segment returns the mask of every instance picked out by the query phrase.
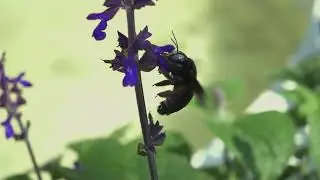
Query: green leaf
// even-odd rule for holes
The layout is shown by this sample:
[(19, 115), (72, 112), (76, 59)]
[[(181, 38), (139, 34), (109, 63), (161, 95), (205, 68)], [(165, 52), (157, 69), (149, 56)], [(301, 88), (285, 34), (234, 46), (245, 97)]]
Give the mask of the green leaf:
[[(197, 101), (194, 97), (191, 103), (191, 104), (197, 107), (203, 108), (204, 107), (210, 111), (215, 110), (217, 109), (218, 105), (218, 103), (224, 103), (228, 102), (233, 101), (237, 98), (244, 93), (244, 86), (243, 81), (242, 81), (238, 79), (227, 79), (229, 80), (220, 81), (213, 84), (207, 87), (204, 87), (205, 95), (205, 106)], [(221, 98), (219, 95), (219, 100), (217, 100), (217, 93), (218, 92), (214, 93), (216, 89), (221, 91)], [(221, 100), (224, 102), (219, 102), (217, 101)]]
[[(159, 151), (157, 154), (157, 160), (159, 175), (159, 179), (176, 180), (176, 179), (193, 180), (206, 180), (213, 179), (206, 175), (205, 173), (198, 170), (193, 169), (190, 165), (188, 159), (175, 154), (168, 153), (164, 151)], [(143, 178), (146, 179), (148, 178)]]
[(320, 150), (319, 152), (320, 146), (320, 110), (319, 110), (315, 112), (308, 117), (308, 122), (310, 129), (310, 136), (309, 134), (310, 142), (310, 150), (312, 158), (315, 160), (318, 171), (320, 170)]
[(49, 173), (52, 180), (57, 180), (63, 177), (63, 175), (60, 171), (61, 167), (60, 165), (61, 159), (63, 157), (59, 156), (51, 160), (45, 164), (41, 167), (40, 168), (41, 170), (46, 171)]
[(294, 150), (293, 138), (294, 132), (294, 126), (292, 121), (288, 115), (277, 112), (271, 111), (252, 115), (248, 115), (236, 121), (234, 125), (237, 131), (233, 139), (235, 144), (242, 155), (243, 162), (254, 171), (256, 168), (262, 180), (273, 179), (279, 175), (284, 167), (287, 165), (288, 159)]
[(118, 140), (123, 137), (125, 137), (123, 136), (127, 133), (126, 132), (130, 126), (130, 124), (128, 124), (124, 125), (124, 126), (117, 129), (113, 132), (112, 133), (109, 137), (110, 139), (114, 139)]
[[(211, 180), (212, 178), (206, 173), (199, 170), (196, 170), (191, 167), (188, 157), (182, 156), (176, 153), (178, 152), (167, 151), (167, 149), (162, 147), (158, 147), (156, 155), (156, 160), (159, 178), (159, 179), (172, 180), (182, 179), (185, 180)], [(126, 180), (135, 180), (150, 179), (150, 175), (148, 170), (146, 157), (142, 157), (131, 153), (132, 155), (129, 160), (131, 165), (130, 169), (125, 170), (129, 173)], [(132, 148), (136, 143), (130, 145)]]
[(164, 149), (164, 150), (177, 155), (185, 157), (189, 160), (192, 154), (192, 149), (185, 138), (180, 133), (166, 132), (166, 138), (165, 143), (161, 146), (156, 149)]
[(319, 96), (310, 89), (309, 88), (299, 84), (297, 84), (297, 86), (294, 90), (281, 92), (284, 97), (292, 101), (296, 104), (298, 105), (298, 113), (303, 116), (305, 116), (312, 113), (319, 108), (319, 103), (318, 105), (319, 100)]
[(234, 119), (232, 117), (224, 119), (216, 115), (209, 113), (208, 113), (205, 120), (209, 129), (211, 130), (213, 134), (221, 139), (225, 144), (228, 149), (234, 152), (236, 152), (236, 149), (233, 143), (233, 139), (234, 130), (233, 123)]
[(319, 54), (313, 54), (302, 61), (293, 68), (288, 68), (279, 73), (279, 77), (283, 79), (289, 79), (294, 81), (311, 89), (316, 89), (320, 82), (320, 58)]
[[(150, 179), (149, 169), (148, 168), (147, 157), (143, 157), (136, 154), (137, 147), (139, 140), (134, 140), (124, 145), (113, 139), (116, 136), (110, 136), (113, 138), (102, 138), (79, 141), (81, 142), (71, 143), (68, 147), (77, 153), (79, 158), (80, 168), (76, 169), (70, 169), (59, 166), (60, 157), (54, 159), (44, 165), (42, 169), (49, 171), (53, 174), (58, 174), (62, 177), (69, 180), (102, 180), (106, 179), (127, 180), (133, 180)], [(178, 179), (191, 180), (211, 180), (212, 178), (206, 173), (192, 168), (189, 162), (189, 158), (191, 154), (191, 150), (190, 146), (184, 138), (179, 133), (167, 133), (167, 141), (165, 141), (164, 145), (157, 148), (156, 159), (159, 176), (159, 179), (174, 180)]]
[(17, 174), (19, 175), (14, 175), (6, 178), (3, 180), (33, 180), (26, 174)]
[(229, 79), (215, 83), (214, 87), (219, 87), (226, 95), (228, 101), (231, 101), (237, 98), (243, 94), (244, 92), (245, 87), (243, 81), (240, 79)]
[[(125, 173), (122, 172), (126, 169), (127, 160), (128, 162), (128, 157), (126, 153), (125, 147), (123, 146), (117, 141), (113, 139), (104, 138), (95, 139), (82, 141), (77, 143), (73, 143), (68, 146), (77, 153), (79, 158), (78, 160), (81, 166), (81, 170), (75, 171), (69, 171), (68, 174), (71, 175), (77, 173), (81, 175), (81, 179), (99, 180), (104, 179), (125, 179)], [(136, 151), (132, 151), (133, 154)]]

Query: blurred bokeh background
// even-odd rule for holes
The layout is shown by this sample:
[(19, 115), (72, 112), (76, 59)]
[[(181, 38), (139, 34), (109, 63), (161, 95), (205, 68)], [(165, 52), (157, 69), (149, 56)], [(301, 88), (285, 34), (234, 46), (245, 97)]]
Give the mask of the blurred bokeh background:
[[(11, 75), (15, 75), (21, 71), (27, 71), (27, 77), (35, 86), (25, 92), (29, 104), (23, 110), (23, 118), (32, 121), (31, 138), (40, 164), (63, 150), (66, 143), (86, 137), (106, 136), (116, 128), (128, 123), (133, 123), (132, 132), (135, 136), (140, 135), (137, 109), (134, 91), (132, 88), (123, 88), (121, 83), (123, 75), (112, 71), (100, 61), (101, 58), (110, 59), (114, 57), (113, 50), (117, 44), (117, 30), (126, 33), (126, 21), (124, 11), (120, 12), (109, 24), (105, 41), (97, 42), (90, 36), (97, 22), (85, 20), (88, 13), (103, 11), (102, 0), (86, 1), (65, 1), (61, 0), (51, 1), (29, 0), (22, 1), (0, 0), (0, 49), (7, 52), (7, 68)], [(170, 42), (171, 30), (174, 30), (178, 40), (180, 49), (195, 60), (199, 73), (199, 79), (204, 86), (214, 82), (229, 79), (242, 81), (245, 85), (240, 96), (229, 104), (232, 110), (240, 114), (258, 94), (270, 84), (269, 75), (278, 69), (285, 66), (289, 58), (296, 50), (306, 29), (311, 9), (311, 1), (285, 0), (270, 0), (266, 1), (256, 0), (203, 0), (199, 1), (183, 0), (160, 0), (157, 6), (141, 10), (136, 13), (137, 31), (147, 25), (153, 34), (151, 40), (159, 45)], [(148, 110), (169, 129), (173, 129), (183, 133), (195, 148), (201, 147), (213, 136), (203, 122), (197, 120), (198, 110), (189, 107), (169, 117), (156, 116), (156, 107), (160, 100), (155, 98), (155, 94), (163, 89), (151, 86), (162, 78), (157, 72), (143, 74), (143, 83)], [(0, 136), (0, 179), (10, 174), (24, 170), (31, 165), (24, 144), (5, 140), (4, 136)]]

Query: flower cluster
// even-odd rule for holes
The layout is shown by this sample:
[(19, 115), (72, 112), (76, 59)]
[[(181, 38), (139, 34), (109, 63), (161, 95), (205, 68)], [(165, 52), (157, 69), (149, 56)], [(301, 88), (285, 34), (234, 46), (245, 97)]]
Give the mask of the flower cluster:
[[(140, 71), (148, 72), (159, 66), (160, 72), (166, 72), (168, 71), (166, 55), (174, 51), (175, 47), (169, 44), (168, 45), (158, 46), (153, 44), (149, 41), (147, 39), (153, 35), (148, 31), (147, 25), (144, 29), (139, 32), (135, 39), (130, 47), (129, 46), (128, 39), (125, 35), (118, 31), (118, 45), (121, 49), (121, 51), (117, 50), (114, 50), (116, 57), (112, 60), (102, 60), (106, 63), (111, 63), (110, 69), (111, 67), (114, 71), (118, 71), (126, 74), (123, 80), (123, 86), (132, 86), (136, 85), (137, 81), (137, 76), (138, 66)], [(139, 50), (143, 50), (144, 54), (136, 64), (133, 57), (128, 56), (130, 50), (134, 53), (131, 54), (136, 54)]]
[[(152, 70), (158, 65), (160, 72), (167, 72), (167, 64), (165, 56), (166, 53), (170, 53), (175, 50), (175, 47), (172, 45), (156, 46), (146, 39), (153, 35), (148, 31), (147, 25), (136, 37), (130, 48), (129, 45), (128, 39), (125, 35), (118, 31), (118, 41), (121, 51), (117, 50), (114, 51), (116, 55), (113, 60), (104, 60), (105, 63), (111, 63), (110, 68), (120, 72), (125, 73), (123, 80), (123, 86), (135, 86), (138, 81), (138, 69), (142, 71), (148, 72)], [(116, 15), (120, 8), (126, 9), (130, 4), (135, 9), (139, 9), (146, 6), (152, 6), (156, 4), (151, 0), (106, 0), (103, 5), (108, 8), (106, 10), (100, 13), (93, 13), (88, 15), (87, 18), (89, 20), (101, 20), (97, 26), (94, 30), (92, 36), (98, 41), (105, 40), (106, 34), (107, 22), (113, 18)], [(145, 52), (137, 64), (135, 61), (135, 57), (131, 55), (129, 57), (128, 54), (136, 54), (140, 50), (144, 50)]]
[[(32, 85), (29, 81), (22, 79), (25, 75), (25, 73), (20, 73), (18, 76), (14, 77), (10, 77), (6, 75), (5, 70), (4, 64), (5, 60), (5, 53), (3, 53), (1, 58), (0, 61), (0, 87), (2, 91), (2, 93), (0, 96), (0, 108), (5, 109), (7, 113), (7, 118), (0, 124), (4, 127), (5, 131), (5, 135), (7, 139), (20, 136), (15, 133), (12, 125), (12, 121), (14, 118), (20, 121), (21, 115), (20, 111), (18, 113), (18, 108), (22, 105), (26, 104), (26, 100), (23, 98), (22, 93), (22, 87), (31, 87)], [(15, 99), (12, 98), (15, 96)], [(22, 134), (24, 133), (26, 132), (22, 132)]]

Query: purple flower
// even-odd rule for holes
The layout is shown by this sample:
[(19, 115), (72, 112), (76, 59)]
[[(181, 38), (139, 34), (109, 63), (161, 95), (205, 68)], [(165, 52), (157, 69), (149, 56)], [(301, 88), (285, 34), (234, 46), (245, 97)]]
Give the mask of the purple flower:
[(100, 20), (99, 24), (97, 26), (94, 30), (92, 35), (97, 41), (101, 41), (101, 40), (105, 39), (106, 35), (106, 32), (103, 31), (107, 28), (107, 21), (111, 20), (116, 14), (118, 11), (120, 7), (121, 6), (113, 6), (104, 11), (100, 13), (93, 13), (88, 15), (87, 18), (89, 20)]
[(129, 87), (135, 86), (138, 81), (138, 70), (137, 65), (132, 56), (129, 56), (129, 57), (123, 54), (124, 53), (117, 50), (113, 50), (116, 54), (116, 56), (114, 60), (102, 60), (106, 63), (110, 63), (111, 64), (110, 69), (111, 67), (114, 71), (118, 71), (124, 73), (125, 73), (125, 75), (123, 79), (123, 85), (124, 87), (131, 86)]
[[(104, 11), (100, 13), (93, 13), (88, 15), (87, 18), (89, 20), (100, 20), (99, 24), (97, 26), (94, 30), (92, 36), (98, 41), (104, 40), (106, 36), (106, 32), (103, 32), (106, 30), (107, 26), (107, 22), (110, 20), (116, 15), (120, 8), (127, 8), (124, 6), (128, 6), (124, 3), (129, 2), (125, 0), (106, 0), (103, 5), (107, 7), (108, 8)], [(134, 0), (134, 6), (132, 6), (136, 9), (139, 9), (146, 6), (152, 6), (156, 4), (151, 0)]]
[[(172, 52), (176, 48), (172, 45), (157, 46), (151, 43), (147, 39), (153, 35), (149, 31), (147, 26), (142, 30), (140, 31), (129, 47), (128, 39), (125, 35), (118, 31), (118, 45), (122, 51), (114, 50), (116, 57), (112, 60), (102, 60), (106, 63), (109, 63), (111, 68), (115, 71), (118, 71), (126, 74), (123, 80), (123, 86), (134, 86), (138, 81), (138, 66), (141, 71), (148, 72), (152, 70), (157, 66), (159, 66), (159, 69), (163, 72), (168, 71), (168, 64), (164, 54)], [(138, 62), (138, 64), (135, 62), (133, 57), (128, 57), (128, 53), (130, 55), (136, 54), (139, 50), (144, 50), (145, 52), (144, 54)]]
[[(0, 108), (2, 108), (10, 112), (6, 120), (1, 123), (5, 130), (5, 135), (8, 139), (14, 136), (15, 136), (13, 128), (11, 124), (12, 119), (13, 117), (18, 118), (19, 114), (17, 114), (17, 109), (18, 111), (19, 106), (26, 104), (26, 100), (22, 95), (22, 87), (31, 87), (32, 85), (30, 82), (24, 79), (25, 73), (23, 72), (12, 78), (7, 76), (6, 76), (4, 64), (4, 53), (0, 59), (0, 90), (1, 88), (2, 92), (0, 95)], [(11, 94), (15, 94), (17, 98), (13, 99), (11, 96)]]
[(9, 139), (13, 137), (15, 135), (14, 130), (11, 123), (12, 117), (12, 115), (9, 115), (7, 119), (3, 122), (0, 124), (4, 127), (5, 131), (5, 135), (7, 139)]
[(133, 42), (131, 47), (128, 47), (128, 38), (124, 35), (122, 33), (118, 32), (118, 39), (119, 45), (122, 49), (126, 49), (129, 51), (133, 51), (133, 53), (135, 53), (140, 50), (144, 50), (145, 52), (139, 61), (139, 66), (142, 71), (148, 72), (152, 70), (157, 66), (163, 71), (166, 72), (168, 71), (168, 66), (167, 61), (164, 55), (167, 53), (172, 53), (175, 49), (174, 45), (167, 44), (169, 45), (159, 46), (153, 44), (149, 41), (147, 39), (153, 35), (148, 31), (148, 27), (147, 26), (142, 30), (140, 31)]
[(20, 73), (17, 77), (13, 78), (9, 79), (11, 78), (6, 77), (8, 82), (10, 82), (14, 84), (15, 85), (19, 84), (23, 86), (24, 87), (30, 87), (33, 85), (28, 81), (23, 79), (24, 75), (25, 77), (25, 72)]
[(140, 62), (141, 70), (147, 71), (151, 71), (153, 69), (157, 66), (163, 71), (166, 72), (168, 71), (168, 65), (166, 57), (165, 59), (165, 54), (173, 52), (175, 50), (175, 46), (168, 44), (169, 45), (159, 46), (153, 44), (149, 41), (147, 39), (153, 35), (148, 31), (148, 27), (147, 26), (141, 31), (140, 31), (135, 40), (133, 43), (132, 47), (134, 51), (141, 50), (145, 50), (144, 54), (141, 58), (139, 62)]

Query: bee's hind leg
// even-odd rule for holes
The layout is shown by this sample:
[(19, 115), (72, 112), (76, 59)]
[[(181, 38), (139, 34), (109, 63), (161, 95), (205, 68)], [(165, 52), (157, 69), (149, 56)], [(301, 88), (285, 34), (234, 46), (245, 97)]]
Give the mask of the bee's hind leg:
[(173, 95), (173, 91), (169, 90), (168, 90), (166, 91), (165, 91), (158, 93), (156, 97), (158, 96), (164, 98), (168, 97), (169, 96)]
[(161, 81), (153, 85), (154, 86), (161, 86), (174, 85), (174, 83), (172, 81), (168, 80), (164, 80), (162, 81)]

